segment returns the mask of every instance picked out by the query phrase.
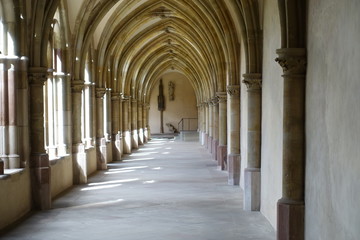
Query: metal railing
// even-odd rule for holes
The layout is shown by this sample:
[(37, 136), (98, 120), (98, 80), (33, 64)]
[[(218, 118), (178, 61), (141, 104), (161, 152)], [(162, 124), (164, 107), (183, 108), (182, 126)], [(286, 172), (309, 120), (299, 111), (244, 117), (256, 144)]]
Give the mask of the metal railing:
[(178, 130), (181, 131), (196, 131), (198, 128), (198, 118), (183, 118), (179, 121), (178, 126)]

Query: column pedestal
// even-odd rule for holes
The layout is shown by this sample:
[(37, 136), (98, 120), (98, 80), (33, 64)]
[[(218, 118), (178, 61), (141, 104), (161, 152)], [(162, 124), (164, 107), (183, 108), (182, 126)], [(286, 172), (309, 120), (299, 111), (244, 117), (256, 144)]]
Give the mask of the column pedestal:
[(219, 141), (217, 139), (213, 139), (212, 142), (212, 157), (216, 162), (217, 160), (217, 148), (218, 150)]
[(244, 178), (244, 210), (253, 211), (259, 211), (260, 209), (260, 204), (261, 184), (260, 186), (261, 180), (261, 175), (260, 168), (247, 168), (245, 169)]
[(208, 142), (207, 141), (208, 151), (210, 153), (212, 153), (212, 147), (213, 137), (209, 136), (207, 140)]
[(228, 184), (231, 185), (239, 185), (240, 181), (240, 154), (231, 154), (229, 155), (228, 156)]
[(219, 169), (222, 170), (227, 170), (227, 146), (225, 145), (219, 145), (217, 151), (218, 157), (217, 157)]
[(277, 212), (278, 219), (277, 222), (277, 240), (304, 240), (304, 211), (305, 207), (304, 202), (291, 201), (284, 199), (280, 199), (277, 204), (278, 211)]
[(98, 149), (97, 154), (98, 154), (97, 159), (97, 169), (100, 170), (106, 170), (107, 168), (107, 148), (106, 139), (104, 138), (98, 138), (97, 141), (97, 145)]
[(113, 152), (112, 150), (113, 154), (113, 161), (120, 161), (121, 159), (121, 143), (120, 139), (121, 139), (119, 132), (118, 134), (112, 136), (112, 144)]
[(205, 133), (204, 137), (204, 141), (205, 145), (204, 143), (206, 149), (208, 149), (208, 139), (209, 137), (207, 133)]
[(126, 154), (130, 154), (131, 152), (131, 135), (130, 130), (129, 132), (128, 130), (123, 132), (123, 153)]
[(32, 154), (30, 157), (30, 167), (32, 191), (33, 200), (34, 208), (41, 210), (46, 210), (51, 208), (51, 186), (50, 181), (51, 177), (51, 169), (49, 163), (49, 159), (48, 155), (44, 153), (45, 154)]
[(81, 144), (74, 144), (72, 148), (73, 150), (73, 156), (72, 154), (73, 162), (73, 183), (76, 184), (82, 184), (87, 183), (87, 162), (85, 148), (84, 144), (79, 143)]
[(138, 131), (136, 130), (132, 130), (131, 133), (131, 143), (132, 149), (137, 149), (139, 148), (138, 137)]

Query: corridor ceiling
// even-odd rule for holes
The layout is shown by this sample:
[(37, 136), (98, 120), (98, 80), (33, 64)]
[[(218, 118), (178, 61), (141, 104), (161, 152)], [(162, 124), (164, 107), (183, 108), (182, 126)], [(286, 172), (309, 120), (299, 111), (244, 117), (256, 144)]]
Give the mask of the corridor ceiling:
[(154, 85), (165, 72), (176, 71), (183, 73), (190, 81), (194, 89), (199, 102), (206, 101), (218, 92), (224, 92), (227, 84), (238, 84), (240, 63), (239, 63), (241, 31), (241, 23), (246, 22), (242, 16), (242, 8), (251, 6), (258, 1), (215, 0), (72, 0), (67, 0), (63, 8), (68, 10), (70, 30), (74, 35), (74, 79), (84, 79), (84, 69), (87, 61), (93, 62), (97, 69), (96, 82), (96, 87), (110, 88), (114, 91), (135, 97), (147, 101)]

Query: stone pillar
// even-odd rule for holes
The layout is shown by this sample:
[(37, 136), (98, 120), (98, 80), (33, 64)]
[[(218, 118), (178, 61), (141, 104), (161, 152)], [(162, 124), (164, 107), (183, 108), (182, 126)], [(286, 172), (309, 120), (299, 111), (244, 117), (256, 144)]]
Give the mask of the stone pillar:
[(278, 220), (277, 224), (278, 234), (277, 239), (284, 240), (297, 240), (304, 239), (304, 215), (305, 163), (305, 87), (306, 65), (306, 49), (302, 48), (287, 48), (276, 50), (279, 57), (275, 59), (279, 63), (283, 70), (284, 85), (283, 116), (283, 180), (282, 197), (278, 202), (277, 210), (278, 212)]
[(247, 138), (248, 144), (247, 148), (248, 152), (247, 168), (245, 169), (244, 182), (244, 210), (253, 211), (260, 211), (261, 176), (260, 166), (261, 162), (261, 92), (262, 81), (261, 78), (261, 74), (252, 73), (250, 74), (244, 74), (243, 76), (244, 78), (243, 83), (245, 83), (247, 87), (248, 97), (248, 129)]
[(51, 170), (49, 162), (49, 158), (45, 151), (44, 132), (44, 84), (47, 78), (47, 68), (37, 67), (31, 67), (29, 70), (30, 96), (30, 118), (31, 126), (30, 124), (31, 153), (29, 165), (30, 169), (32, 194), (34, 207), (38, 209), (45, 210), (51, 208), (51, 187), (50, 182), (51, 176)]
[(120, 102), (120, 94), (117, 92), (112, 92), (111, 95), (111, 102), (112, 100), (111, 106), (112, 110), (111, 114), (112, 118), (112, 125), (111, 123), (112, 129), (112, 135), (111, 139), (112, 143), (112, 147), (113, 161), (117, 161), (121, 160), (121, 156), (120, 137), (120, 126), (119, 128), (120, 120), (120, 113), (119, 115), (120, 106), (119, 108)]
[(213, 104), (212, 99), (209, 99), (208, 102), (208, 142), (207, 144), (208, 148), (208, 152), (211, 153), (212, 153), (212, 149), (213, 135)]
[(138, 149), (139, 147), (138, 136), (137, 119), (138, 105), (137, 100), (133, 98), (131, 102), (131, 141), (132, 149)]
[(81, 80), (73, 80), (71, 84), (72, 92), (72, 142), (73, 164), (73, 184), (82, 184), (87, 182), (87, 166), (85, 148), (84, 144), (82, 143), (81, 128), (81, 117), (82, 110), (81, 112), (82, 100), (82, 94), (84, 87), (84, 82)]
[(84, 101), (85, 119), (86, 117), (85, 121), (88, 123), (84, 125), (85, 135), (85, 144), (86, 148), (88, 148), (93, 147), (94, 143), (93, 144), (94, 128), (94, 116), (93, 118), (94, 112), (94, 105), (93, 101), (94, 95), (94, 90), (95, 86), (93, 83), (89, 82), (85, 82)]
[(143, 145), (144, 143), (144, 135), (143, 118), (143, 103), (142, 103), (139, 101), (137, 105), (137, 112), (138, 110), (137, 116), (137, 120), (138, 138), (138, 143), (139, 145)]
[(205, 130), (204, 128), (205, 136), (204, 138), (205, 146), (208, 150), (209, 145), (208, 147), (209, 130), (209, 106), (207, 102), (204, 102), (204, 106), (205, 122)]
[(106, 88), (96, 88), (96, 114), (97, 118), (96, 125), (97, 126), (96, 133), (96, 137), (97, 159), (97, 166), (98, 170), (106, 170), (107, 168), (107, 149), (106, 140), (104, 136), (104, 108), (103, 110), (104, 104), (104, 96), (106, 92)]
[(145, 103), (143, 105), (143, 110), (142, 108), (143, 112), (143, 120), (144, 136), (144, 143), (147, 143), (148, 141), (148, 130), (147, 113), (147, 109), (149, 108), (149, 104)]
[(146, 115), (146, 119), (147, 135), (147, 139), (150, 140), (151, 140), (151, 131), (149, 123), (149, 117), (150, 105), (148, 102), (146, 105), (146, 111), (145, 109)]
[(127, 154), (131, 153), (131, 135), (129, 119), (130, 103), (130, 97), (124, 95), (122, 101), (123, 106), (122, 111), (122, 116), (123, 128), (122, 126), (123, 134), (123, 153)]
[(230, 119), (229, 120), (228, 133), (229, 137), (228, 150), (228, 155), (227, 159), (229, 176), (228, 181), (228, 185), (239, 185), (240, 179), (240, 119), (240, 85), (227, 85), (227, 90), (229, 102), (229, 115)]
[(219, 143), (217, 151), (218, 157), (217, 156), (218, 164), (220, 170), (226, 170), (227, 168), (227, 96), (226, 92), (218, 92), (217, 95), (219, 103), (219, 116), (218, 114), (219, 122)]
[(217, 161), (217, 150), (219, 143), (219, 104), (218, 99), (219, 98), (216, 97), (212, 98), (212, 102), (213, 118), (213, 131), (212, 150), (212, 155), (213, 159)]
[(121, 92), (119, 95), (119, 131), (118, 133), (120, 141), (120, 160), (123, 153), (123, 115), (123, 102), (122, 104), (123, 98), (122, 100), (123, 96)]

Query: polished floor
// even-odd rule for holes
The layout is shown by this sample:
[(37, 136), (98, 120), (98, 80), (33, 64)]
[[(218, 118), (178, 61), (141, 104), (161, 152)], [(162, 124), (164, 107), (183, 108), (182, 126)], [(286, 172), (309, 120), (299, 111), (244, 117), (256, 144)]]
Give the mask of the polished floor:
[(275, 239), (274, 230), (263, 216), (258, 212), (248, 212), (242, 210), (242, 192), (239, 186), (227, 186), (227, 173), (217, 170), (216, 162), (212, 160), (206, 150), (196, 142), (185, 142), (169, 139), (154, 139), (130, 155), (124, 157), (123, 161), (110, 163), (108, 170), (99, 172), (89, 179), (88, 184), (75, 187), (54, 202), (52, 210), (35, 213), (0, 239), (32, 239), (40, 240), (97, 239), (146, 240), (237, 240), (258, 239), (270, 240)]

